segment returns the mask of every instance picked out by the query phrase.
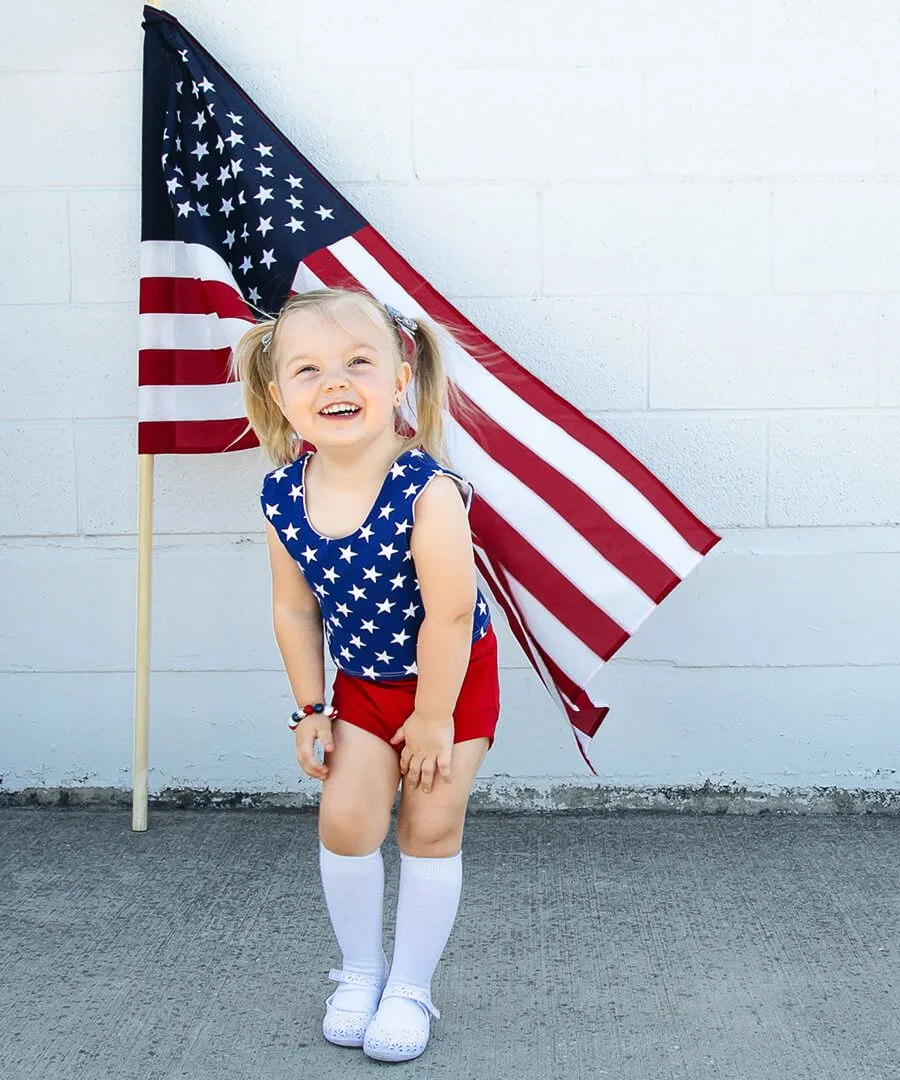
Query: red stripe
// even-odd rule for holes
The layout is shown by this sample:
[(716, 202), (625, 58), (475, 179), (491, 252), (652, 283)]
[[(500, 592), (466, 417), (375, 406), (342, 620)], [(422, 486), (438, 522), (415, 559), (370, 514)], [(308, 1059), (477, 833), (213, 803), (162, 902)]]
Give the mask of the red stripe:
[(682, 580), (675, 573), (596, 504), (583, 490), (504, 429), (461, 390), (462, 397), (475, 415), (470, 417), (461, 410), (454, 410), (455, 419), (497, 463), (514, 475), (551, 507), (609, 562), (632, 581), (657, 604)]
[[(608, 706), (597, 706), (592, 703), (585, 692), (548, 656), (535, 640), (533, 645), (539, 653), (558, 692), (573, 701), (575, 708), (571, 707), (565, 698), (560, 699), (570, 725), (583, 733), (589, 738), (593, 738), (609, 711)], [(531, 651), (531, 639), (524, 631), (519, 620), (517, 609), (512, 609), (499, 582), (503, 581), (503, 588), (509, 591), (509, 582), (501, 566), (485, 554), (483, 560), (477, 552), (476, 559), (483, 574), (492, 588), (493, 596), (503, 609), (512, 630), (536, 672), (546, 686), (546, 681)], [(579, 752), (592, 773), (597, 773), (577, 737), (575, 741)], [(487, 570), (484, 559), (490, 565), (491, 571)]]
[(251, 310), (240, 294), (231, 286), (219, 281), (174, 277), (142, 277), (140, 283), (139, 312), (143, 314), (216, 314), (223, 318), (236, 318), (254, 322), (255, 318)]
[(243, 435), (248, 423), (244, 419), (195, 421), (151, 421), (138, 423), (138, 454), (203, 454), (248, 449), (258, 445), (256, 437), (251, 431)]
[(385, 270), (396, 281), (415, 299), (428, 314), (451, 329), (460, 342), (481, 364), (539, 412), (553, 421), (618, 472), (637, 490), (642, 493), (678, 531), (689, 545), (701, 554), (707, 552), (721, 539), (701, 521), (659, 480), (611, 436), (515, 361), (473, 325), (426, 281), (370, 225), (352, 235)]
[(327, 248), (323, 248), (303, 259), (303, 264), (309, 268), (324, 284), (331, 288), (347, 288), (355, 290), (361, 289), (361, 285)]
[(495, 550), (503, 552), (503, 565), (549, 612), (564, 611), (569, 629), (599, 657), (606, 660), (628, 640), (628, 634), (533, 547), (480, 496), (475, 497), (470, 512), (472, 530), (480, 546), (487, 550)]
[(228, 381), (228, 369), (232, 348), (226, 347), (219, 349), (202, 350), (178, 349), (142, 349), (139, 353), (139, 385), (211, 385)]

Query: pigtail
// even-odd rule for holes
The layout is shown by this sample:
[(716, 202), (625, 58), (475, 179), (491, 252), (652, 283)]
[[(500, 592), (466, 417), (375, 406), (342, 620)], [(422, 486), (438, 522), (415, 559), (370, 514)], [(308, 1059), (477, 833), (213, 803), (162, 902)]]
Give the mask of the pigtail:
[(230, 364), (231, 378), (241, 381), (244, 406), (250, 429), (255, 433), (263, 449), (271, 460), (278, 466), (289, 464), (294, 458), (295, 440), (294, 433), (269, 392), (268, 385), (275, 377), (273, 332), (276, 324), (275, 320), (267, 320), (251, 326), (243, 335), (233, 349)]
[(413, 333), (414, 347), (409, 359), (413, 372), (414, 385), (416, 389), (415, 420), (416, 433), (405, 441), (404, 450), (420, 446), (444, 467), (453, 468), (446, 453), (445, 410), (458, 419), (464, 419), (468, 427), (478, 429), (478, 411), (448, 377), (442, 358), (442, 339), (455, 340), (445, 325), (438, 327), (417, 315), (415, 329)]

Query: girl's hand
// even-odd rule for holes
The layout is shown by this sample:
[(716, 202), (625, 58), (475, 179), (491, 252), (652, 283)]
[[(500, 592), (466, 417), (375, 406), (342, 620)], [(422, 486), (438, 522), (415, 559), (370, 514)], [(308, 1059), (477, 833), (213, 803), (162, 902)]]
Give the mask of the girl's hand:
[(400, 770), (407, 778), (407, 783), (413, 788), (420, 786), (425, 793), (430, 792), (437, 774), (448, 784), (451, 779), (451, 761), (454, 733), (454, 726), (452, 715), (445, 720), (427, 720), (413, 712), (390, 740), (391, 745), (405, 744), (400, 756)]
[(294, 731), (297, 760), (301, 767), (310, 777), (325, 780), (328, 775), (328, 767), (325, 763), (320, 764), (314, 756), (314, 745), (317, 738), (326, 753), (333, 750), (332, 722), (322, 714), (313, 713), (301, 720)]

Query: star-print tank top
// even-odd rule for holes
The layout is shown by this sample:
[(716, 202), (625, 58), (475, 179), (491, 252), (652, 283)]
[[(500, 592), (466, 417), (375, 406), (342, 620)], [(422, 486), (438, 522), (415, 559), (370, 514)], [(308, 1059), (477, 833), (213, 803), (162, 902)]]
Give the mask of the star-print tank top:
[[(411, 449), (396, 458), (363, 525), (343, 538), (329, 538), (317, 533), (307, 517), (305, 503), (305, 472), (312, 450), (265, 477), (261, 494), (262, 509), (318, 599), (329, 651), (336, 666), (352, 676), (376, 680), (406, 678), (417, 675), (416, 646), (424, 611), (409, 543), (415, 501), (430, 479), (437, 474), (450, 475), (458, 484), (468, 511), (474, 490), (468, 480), (442, 466), (423, 450)], [(490, 611), (481, 590), (477, 590), (472, 642), (484, 637), (490, 625)]]

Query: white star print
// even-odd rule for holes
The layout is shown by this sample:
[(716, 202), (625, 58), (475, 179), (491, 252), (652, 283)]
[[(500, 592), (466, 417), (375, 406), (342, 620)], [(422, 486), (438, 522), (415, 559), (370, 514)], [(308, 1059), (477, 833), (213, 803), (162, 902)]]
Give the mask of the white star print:
[(188, 59), (188, 53), (186, 49), (184, 50), (178, 50), (180, 56), (183, 62), (187, 63)]
[(296, 539), (298, 534), (298, 529), (294, 524), (290, 524), (287, 529), (283, 530), (283, 534), (286, 540), (291, 540)]
[(367, 667), (363, 666), (363, 676), (366, 677), (373, 678), (373, 679), (377, 677), (374, 667)]
[(404, 610), (404, 618), (414, 617), (417, 610), (417, 606), (412, 603)]
[(415, 494), (418, 489), (415, 485), (411, 483), (408, 488), (403, 491), (404, 496), (409, 497), (414, 494)]
[(398, 535), (406, 533), (412, 527), (412, 523), (409, 520), (401, 522), (395, 523), (396, 531)]
[(298, 187), (302, 188), (303, 183), (302, 179), (294, 177), (295, 176), (291, 175), (285, 178), (286, 182), (290, 184), (291, 188), (294, 189)]
[(389, 599), (385, 599), (385, 600), (377, 604), (377, 610), (382, 613), (387, 613), (389, 614), (393, 606), (395, 606), (395, 602), (390, 601)]
[(220, 210), (227, 219), (234, 211), (233, 203), (232, 199), (223, 199)]
[(197, 188), (198, 193), (204, 186), (208, 186), (208, 174), (202, 174), (196, 173), (192, 182)]
[(356, 635), (352, 635), (350, 639), (350, 644), (354, 646), (355, 648), (360, 649), (364, 647), (363, 641)]
[(350, 590), (355, 600), (365, 599), (366, 593), (364, 589), (362, 589), (355, 585), (353, 585)]
[(357, 553), (353, 551), (349, 544), (346, 547), (340, 548), (340, 558), (346, 560), (349, 564), (354, 556), (355, 557)]
[(229, 135), (225, 140), (226, 142), (230, 143), (233, 149), (235, 145), (243, 144), (243, 135), (232, 130)]
[(392, 591), (396, 588), (401, 588), (407, 577), (399, 574), (393, 579), (391, 579)]
[(242, 117), (230, 112), (226, 114), (226, 115), (233, 125), (238, 126), (242, 126)]
[(370, 526), (366, 525), (360, 531), (360, 536), (367, 541), (372, 537), (373, 531)]
[(324, 587), (320, 584), (315, 584), (313, 587), (315, 592), (322, 597), (327, 596), (328, 594)]
[(363, 620), (361, 623), (361, 628), (366, 631), (372, 633), (376, 632), (377, 628), (373, 620)]
[(191, 126), (198, 126), (198, 130), (202, 130), (202, 128), (208, 120), (203, 112), (199, 112), (196, 117)]
[(380, 509), (380, 517), (388, 519), (390, 515), (394, 510), (393, 506), (389, 504)]
[(265, 510), (266, 514), (271, 521), (275, 516), (279, 515), (279, 508), (277, 504), (276, 505), (266, 504)]
[(385, 652), (387, 651), (383, 651), (376, 654), (376, 659), (380, 662), (387, 664), (392, 660), (392, 656), (391, 656)]
[(391, 468), (391, 477), (395, 479), (396, 478), (405, 475), (406, 465), (401, 465), (395, 461)]
[(207, 143), (197, 143), (194, 150), (190, 152), (192, 155), (196, 155), (198, 159), (198, 162), (209, 153)]
[(292, 195), (289, 195), (286, 200), (293, 210), (302, 210), (304, 207), (303, 201), (299, 199)]
[(392, 543), (389, 545), (380, 545), (379, 555), (389, 559), (398, 552)]
[(317, 561), (316, 556), (316, 551), (311, 547), (307, 544), (306, 549), (302, 553), (303, 557), (306, 558), (308, 564), (314, 561)]
[(231, 180), (232, 178), (231, 171), (229, 166), (222, 166), (219, 173), (218, 182), (222, 184)]
[(340, 654), (348, 661), (352, 659), (352, 655), (348, 649), (345, 647), (340, 650)]
[(374, 566), (363, 570), (364, 577), (374, 582), (377, 582), (377, 580), (381, 575)]
[(305, 231), (304, 222), (292, 216), (286, 226), (291, 229), (292, 234), (299, 230), (300, 231)]
[(178, 177), (174, 177), (166, 182), (168, 188), (169, 194), (174, 194), (177, 189), (181, 187), (181, 185), (177, 178)]
[(412, 664), (405, 667), (405, 675), (415, 675), (418, 673), (417, 669), (417, 665), (414, 661)]
[(262, 164), (260, 164), (255, 167), (255, 171), (259, 172), (262, 178), (267, 178), (273, 176), (273, 169), (269, 167)]
[[(233, 177), (237, 178), (238, 173), (242, 172), (242, 159), (231, 159), (230, 164)], [(239, 199), (240, 203), (244, 200)]]
[(292, 485), (290, 496), (294, 501), (302, 495), (302, 488), (296, 485)]
[(256, 152), (260, 154), (261, 157), (272, 156), (272, 146), (266, 146), (261, 143), (256, 147), (254, 148)]
[(259, 217), (259, 224), (256, 231), (261, 232), (264, 237), (267, 232), (273, 229), (271, 222), (272, 220), (271, 216), (267, 218)]
[(331, 209), (327, 209), (320, 205), (318, 209), (315, 211), (320, 217), (323, 222), (327, 219), (333, 219), (333, 213)]
[(402, 646), (408, 640), (410, 636), (405, 630), (402, 630), (398, 633), (392, 635), (392, 641)]
[(336, 610), (346, 617), (350, 615), (350, 611), (349, 607), (345, 604), (341, 603), (336, 605)]
[(230, 249), (235, 242), (235, 231), (231, 230), (227, 231), (224, 243)]
[(267, 189), (261, 186), (260, 186), (259, 190), (253, 198), (260, 200), (260, 207), (268, 200), (273, 199), (272, 192), (273, 189)]
[(323, 572), (326, 579), (333, 583), (338, 580), (338, 575), (336, 571), (332, 568), (326, 568)]
[(274, 256), (274, 249), (265, 249), (260, 260), (261, 264), (265, 266), (268, 270), (276, 260)]
[(255, 304), (259, 304), (261, 298), (259, 291), (256, 287), (251, 287), (248, 291), (248, 297), (251, 302)]
[(187, 218), (190, 212), (193, 212), (194, 208), (187, 201), (178, 205), (178, 215), (179, 217), (183, 216)]
[(247, 273), (251, 269), (253, 265), (252, 261), (249, 256), (245, 256), (239, 267), (242, 273)]
[(199, 85), (200, 89), (206, 92), (210, 91), (215, 92), (214, 86), (205, 76)]
[(198, 204), (197, 208), (198, 214), (202, 217), (209, 217), (208, 204)]
[(478, 602), (478, 609), (480, 614), (484, 614), (487, 610), (487, 605), (483, 599)]

